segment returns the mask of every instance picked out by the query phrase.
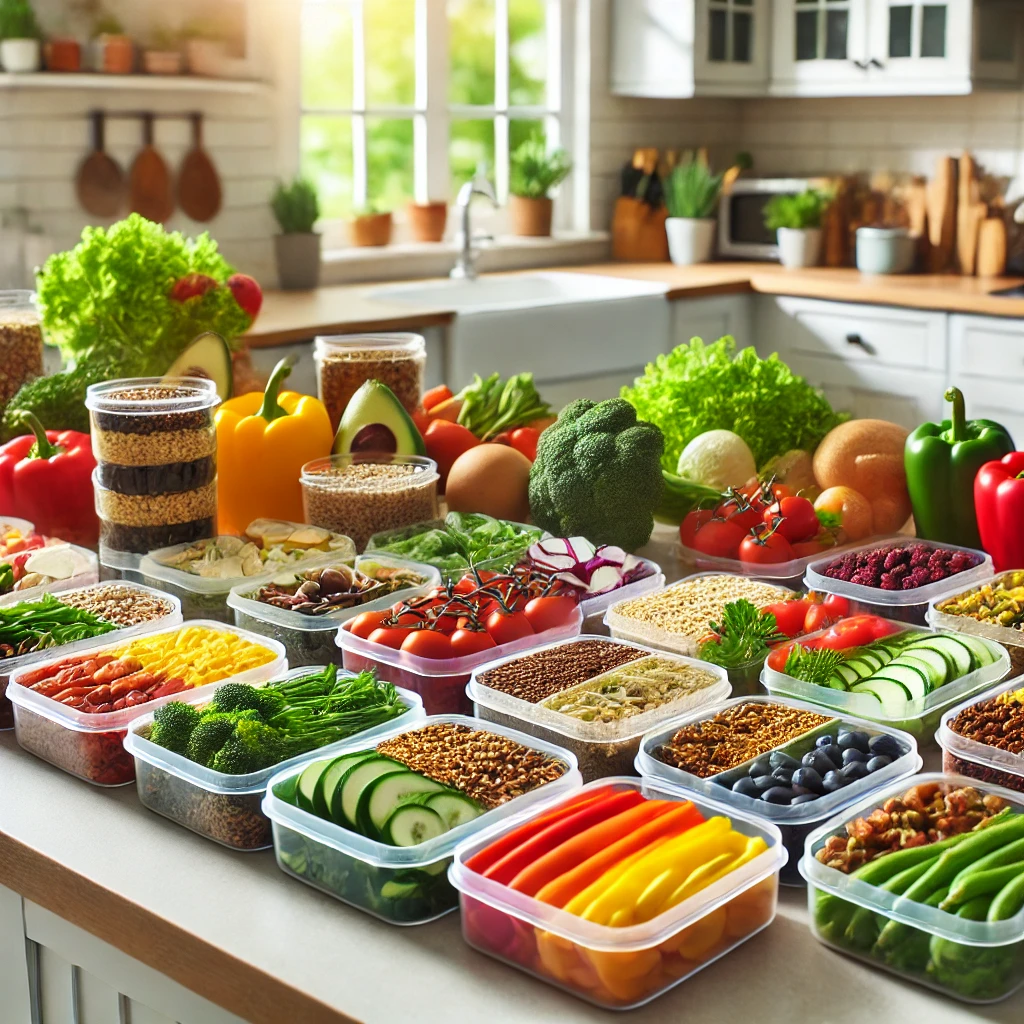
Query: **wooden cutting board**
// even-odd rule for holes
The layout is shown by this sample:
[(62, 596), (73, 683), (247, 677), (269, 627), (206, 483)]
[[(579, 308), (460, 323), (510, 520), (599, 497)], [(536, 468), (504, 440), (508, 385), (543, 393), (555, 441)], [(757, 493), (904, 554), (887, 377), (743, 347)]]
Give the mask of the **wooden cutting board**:
[(193, 148), (186, 154), (178, 174), (177, 187), (178, 205), (187, 216), (198, 222), (207, 222), (214, 219), (220, 211), (222, 203), (222, 188), (217, 170), (203, 146), (202, 129), (203, 114), (197, 112), (190, 114), (193, 128)]
[(980, 226), (977, 257), (977, 273), (979, 277), (995, 277), (1002, 276), (1006, 269), (1008, 243), (1006, 225), (1002, 217), (991, 217), (982, 221)]
[(970, 153), (964, 152), (959, 159), (957, 194), (957, 236), (956, 240), (958, 263), (962, 274), (971, 275), (975, 273), (980, 228), (987, 214), (987, 208), (980, 198), (980, 185), (977, 174), (977, 167)]
[(171, 174), (166, 163), (154, 146), (154, 114), (148, 112), (142, 115), (143, 131), (143, 147), (137, 155), (131, 168), (129, 184), (131, 210), (157, 223), (165, 223), (174, 211), (174, 200)]
[(92, 151), (79, 166), (75, 182), (77, 198), (83, 209), (93, 216), (107, 218), (117, 216), (123, 206), (126, 194), (126, 182), (121, 168), (105, 151), (105, 113), (99, 109), (90, 113), (92, 144)]
[(930, 251), (930, 270), (934, 273), (943, 272), (951, 265), (954, 252), (956, 236), (956, 208), (957, 198), (956, 183), (957, 173), (956, 162), (951, 156), (938, 159), (934, 176), (927, 186), (927, 202)]

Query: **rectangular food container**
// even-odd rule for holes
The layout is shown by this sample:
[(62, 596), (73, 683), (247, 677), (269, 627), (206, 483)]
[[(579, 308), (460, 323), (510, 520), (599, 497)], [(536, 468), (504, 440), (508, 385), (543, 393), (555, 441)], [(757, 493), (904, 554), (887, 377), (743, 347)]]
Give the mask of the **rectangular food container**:
[[(23, 748), (69, 773), (99, 786), (118, 786), (130, 784), (135, 778), (134, 760), (123, 744), (130, 723), (168, 701), (182, 699), (182, 693), (170, 695), (132, 707), (101, 714), (86, 714), (45, 697), (19, 683), (24, 669), (11, 676), (8, 695), (14, 707), (15, 736)], [(287, 667), (283, 647), (275, 641), (211, 620), (190, 620), (188, 627), (201, 626), (222, 632), (231, 632), (272, 651), (276, 658), (265, 665), (183, 692), (186, 697), (208, 698), (215, 688), (228, 682), (259, 683), (281, 674)], [(125, 639), (163, 634), (184, 628), (180, 625), (139, 630), (118, 642), (84, 647), (75, 653), (100, 654), (124, 645)], [(66, 648), (58, 658), (42, 659), (32, 666), (32, 670), (68, 656)]]
[[(1022, 689), (1024, 681), (1017, 677), (1011, 681), (970, 699), (949, 710), (943, 715), (935, 738), (943, 753), (943, 770), (1019, 792), (1024, 792), (1024, 753), (1014, 753), (959, 734), (950, 725), (961, 712), (975, 705), (995, 698), (1004, 693)], [(1021, 717), (1024, 721), (1024, 705), (1019, 705)]]
[(74, 566), (72, 575), (66, 578), (8, 593), (0, 598), (0, 608), (23, 601), (37, 599), (45, 593), (57, 594), (63, 591), (80, 588), (96, 583), (99, 579), (98, 559), (96, 553), (88, 549), (72, 544), (61, 543), (33, 550), (30, 554), (67, 547), (72, 557)]
[[(153, 628), (176, 626), (182, 622), (180, 603), (175, 597), (138, 584), (118, 583), (142, 594), (165, 600), (171, 607), (171, 611), (165, 616), (140, 625), (120, 628), (101, 635), (76, 641), (56, 647), (51, 647), (12, 658), (0, 660), (0, 730), (8, 730), (14, 727), (14, 715), (12, 705), (6, 694), (8, 684), (13, 676), (23, 669), (73, 655), (92, 648), (99, 642), (108, 645), (113, 642), (122, 642)], [(84, 590), (95, 589), (109, 584), (102, 583), (80, 588)]]
[[(236, 625), (275, 639), (284, 644), (290, 666), (312, 665), (335, 662), (339, 655), (335, 639), (340, 624), (364, 612), (385, 610), (397, 602), (421, 596), (440, 584), (440, 575), (434, 567), (380, 554), (371, 556), (361, 555), (355, 559), (355, 568), (374, 563), (413, 570), (426, 578), (426, 582), (419, 587), (399, 589), (386, 596), (327, 615), (314, 616), (279, 608), (254, 599), (252, 595), (278, 575), (253, 578), (233, 587), (228, 595), (227, 604), (233, 612)], [(294, 569), (296, 573), (337, 563), (337, 558), (325, 558), (314, 564), (304, 564)], [(293, 569), (281, 570), (280, 575), (292, 575)]]
[(581, 600), (580, 605), (584, 618), (584, 627), (594, 632), (603, 627), (604, 616), (612, 605), (624, 600), (629, 600), (660, 589), (665, 586), (666, 578), (661, 566), (649, 559), (640, 558), (647, 567), (650, 574), (629, 584), (611, 591)]
[(593, 923), (488, 879), (465, 867), (471, 857), (535, 814), (539, 807), (461, 842), (448, 876), (459, 892), (464, 940), (477, 950), (604, 1009), (629, 1010), (649, 1002), (716, 961), (772, 923), (777, 908), (778, 875), (787, 857), (778, 829), (766, 820), (739, 812), (698, 793), (683, 793), (648, 779), (612, 778), (588, 784), (583, 790), (597, 788), (641, 792), (646, 798), (677, 801), (690, 800), (705, 817), (725, 815), (736, 831), (748, 837), (761, 836), (769, 849), (670, 910), (646, 922), (620, 928)]
[(823, 575), (822, 570), (837, 557), (834, 553), (818, 558), (807, 567), (803, 582), (806, 589), (845, 597), (858, 604), (860, 611), (915, 624), (924, 625), (929, 604), (935, 599), (992, 576), (994, 571), (991, 556), (980, 550), (944, 543), (899, 535), (875, 540), (845, 551), (869, 551), (883, 547), (919, 544), (932, 549), (943, 549), (967, 552), (981, 560), (976, 566), (942, 580), (909, 590), (890, 591), (839, 580)]
[[(897, 895), (820, 863), (814, 856), (831, 835), (846, 835), (845, 825), (917, 784), (936, 782), (955, 788), (969, 786), (1007, 801), (1016, 813), (1024, 812), (1021, 794), (956, 775), (929, 773), (905, 779), (871, 795), (857, 805), (842, 812), (808, 836), (799, 868), (807, 883), (808, 906), (813, 934), (821, 943), (869, 965), (967, 1003), (984, 1004), (999, 1002), (1018, 990), (1024, 981), (1024, 909), (1009, 919), (995, 922), (975, 921)], [(897, 966), (885, 961), (873, 942), (875, 930), (866, 926), (884, 927), (890, 921), (907, 927), (896, 952), (903, 962)], [(864, 927), (860, 931), (872, 944), (866, 946), (856, 933), (847, 933), (847, 925), (854, 914)]]
[[(395, 925), (419, 925), (443, 916), (458, 906), (458, 896), (446, 873), (456, 846), (491, 825), (527, 809), (578, 789), (581, 781), (574, 756), (569, 752), (504, 726), (488, 725), (486, 729), (559, 760), (566, 766), (565, 774), (427, 842), (412, 847), (394, 847), (372, 840), (301, 809), (280, 798), (278, 787), (296, 777), (315, 757), (307, 756), (302, 763), (276, 773), (269, 781), (262, 809), (273, 824), (273, 840), (278, 865), (288, 874), (348, 904)], [(449, 723), (479, 729), (482, 725), (475, 719), (460, 715), (439, 715), (391, 727), (375, 736), (373, 745), (406, 732), (429, 725)], [(366, 739), (354, 738), (334, 750), (338, 756), (367, 748)]]
[[(951, 683), (934, 689), (923, 698), (908, 702), (906, 718), (889, 718), (879, 711), (879, 702), (866, 694), (843, 691), (793, 678), (764, 664), (761, 681), (771, 696), (781, 695), (801, 700), (836, 715), (858, 717), (910, 733), (922, 748), (930, 746), (943, 712), (966, 697), (981, 692), (1007, 676), (1010, 666), (1009, 657), (1001, 646), (983, 639), (997, 658), (993, 663), (974, 670)], [(932, 631), (900, 621), (888, 620), (901, 630), (928, 634)], [(827, 631), (823, 630), (799, 639), (813, 639)]]
[(348, 670), (356, 672), (374, 668), (379, 676), (421, 695), (427, 714), (470, 714), (473, 706), (466, 693), (466, 686), (474, 670), (494, 660), (496, 654), (508, 656), (533, 650), (541, 646), (569, 639), (579, 634), (582, 626), (582, 614), (578, 607), (571, 621), (562, 627), (541, 632), (478, 654), (448, 659), (428, 659), (365, 640), (351, 633), (346, 622), (337, 630), (336, 643), (342, 650), (342, 665)]
[[(731, 690), (725, 670), (711, 664), (647, 648), (639, 648), (649, 655), (674, 661), (681, 667), (697, 668), (712, 674), (715, 681), (705, 689), (689, 694), (633, 717), (610, 723), (585, 722), (488, 686), (479, 679), (482, 673), (515, 660), (517, 655), (492, 662), (475, 671), (465, 691), (473, 704), (478, 719), (510, 726), (571, 751), (576, 757), (585, 783), (612, 775), (632, 775), (634, 762), (644, 733), (666, 720), (727, 699)], [(636, 646), (594, 635), (581, 634), (573, 639), (530, 650), (529, 655), (590, 640)], [(579, 685), (599, 685), (607, 672), (595, 676)]]
[[(135, 759), (136, 780), (140, 802), (149, 809), (228, 848), (248, 852), (267, 849), (273, 846), (271, 824), (261, 807), (270, 777), (300, 763), (308, 763), (311, 756), (328, 756), (354, 739), (367, 744), (400, 721), (404, 726), (424, 719), (422, 703), (417, 695), (399, 689), (398, 694), (408, 709), (401, 717), (342, 740), (296, 756), (264, 770), (244, 775), (227, 774), (208, 768), (149, 740), (154, 714), (148, 713), (132, 721), (124, 741), (125, 750)], [(305, 666), (292, 669), (279, 678), (284, 681), (300, 678), (326, 666)], [(189, 697), (188, 703), (202, 705), (208, 702), (211, 693), (207, 692), (198, 697)], [(341, 676), (353, 675), (342, 671)]]
[[(778, 828), (790, 859), (781, 871), (781, 882), (788, 885), (802, 885), (797, 868), (807, 835), (841, 808), (849, 805), (865, 794), (878, 789), (890, 782), (913, 775), (922, 765), (916, 741), (907, 733), (844, 715), (787, 742), (779, 744), (732, 768), (704, 779), (657, 758), (657, 750), (683, 726), (707, 719), (728, 708), (741, 704), (780, 705), (821, 714), (821, 708), (785, 698), (755, 696), (735, 698), (700, 710), (649, 732), (643, 737), (635, 764), (641, 776), (681, 789), (699, 791), (745, 813), (765, 818)], [(732, 791), (731, 786), (738, 778), (747, 774), (751, 763), (775, 751), (785, 752), (798, 760), (814, 747), (819, 736), (838, 732), (840, 728), (865, 731), (870, 736), (889, 735), (899, 744), (902, 754), (886, 767), (835, 792), (806, 803), (793, 806), (773, 804)]]

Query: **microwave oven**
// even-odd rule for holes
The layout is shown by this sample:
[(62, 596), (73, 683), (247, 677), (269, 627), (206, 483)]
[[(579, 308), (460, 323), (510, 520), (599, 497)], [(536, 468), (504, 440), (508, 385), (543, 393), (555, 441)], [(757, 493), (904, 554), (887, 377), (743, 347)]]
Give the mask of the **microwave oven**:
[(796, 195), (810, 188), (829, 189), (834, 185), (833, 180), (825, 178), (746, 178), (740, 177), (720, 199), (717, 253), (719, 258), (733, 258), (769, 261), (779, 259), (775, 233), (766, 227), (764, 221), (765, 207), (774, 196), (780, 194)]

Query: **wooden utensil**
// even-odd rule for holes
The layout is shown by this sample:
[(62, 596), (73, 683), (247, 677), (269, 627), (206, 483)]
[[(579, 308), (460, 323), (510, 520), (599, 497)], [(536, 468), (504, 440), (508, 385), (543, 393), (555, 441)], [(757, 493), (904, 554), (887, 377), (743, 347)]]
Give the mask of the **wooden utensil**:
[(122, 209), (126, 191), (124, 175), (121, 168), (105, 151), (105, 116), (103, 111), (95, 110), (90, 113), (92, 144), (92, 151), (79, 166), (76, 176), (76, 194), (81, 207), (94, 216), (107, 218), (116, 216)]
[(174, 210), (174, 201), (171, 175), (166, 163), (153, 145), (154, 127), (154, 113), (148, 112), (142, 115), (143, 131), (143, 147), (134, 160), (130, 174), (130, 207), (132, 211), (158, 223), (163, 223), (169, 219)]
[(218, 173), (210, 157), (203, 147), (202, 132), (203, 115), (199, 112), (194, 112), (190, 115), (193, 129), (193, 148), (186, 154), (178, 174), (177, 187), (178, 204), (184, 213), (193, 220), (200, 222), (208, 222), (216, 217), (222, 206), (222, 190)]
[(1007, 232), (1004, 220), (1000, 217), (990, 217), (982, 221), (980, 226), (977, 255), (977, 273), (979, 277), (997, 277), (1005, 274), (1007, 258)]
[(965, 151), (959, 159), (957, 196), (957, 237), (956, 242), (958, 262), (962, 274), (973, 275), (975, 271), (979, 230), (982, 222), (987, 215), (987, 208), (980, 200), (980, 187), (977, 177), (977, 169), (971, 154)]
[(930, 268), (933, 273), (945, 271), (950, 265), (955, 247), (957, 194), (956, 189), (956, 161), (950, 157), (943, 157), (938, 160), (934, 176), (927, 186), (927, 197), (929, 240), (931, 245)]

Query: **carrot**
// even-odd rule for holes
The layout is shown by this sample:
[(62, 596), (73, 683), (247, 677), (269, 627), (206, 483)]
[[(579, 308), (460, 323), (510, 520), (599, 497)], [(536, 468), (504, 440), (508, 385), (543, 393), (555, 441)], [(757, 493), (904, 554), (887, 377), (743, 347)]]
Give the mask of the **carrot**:
[(115, 681), (110, 688), (110, 696), (115, 699), (125, 696), (134, 690), (144, 690), (156, 681), (156, 677), (150, 672), (143, 670), (123, 676)]
[(152, 699), (154, 699), (183, 691), (188, 688), (181, 678), (173, 678), (159, 684), (155, 689), (151, 687), (146, 691)]
[(603, 787), (578, 794), (546, 812), (531, 819), (519, 827), (505, 834), (477, 853), (466, 862), (466, 868), (481, 874), (492, 864), (555, 821), (583, 807), (603, 800), (614, 791), (610, 787)]
[(552, 823), (546, 828), (515, 848), (483, 872), (484, 877), (502, 884), (508, 884), (527, 867), (582, 831), (619, 814), (627, 809), (644, 802), (642, 795), (634, 789), (611, 794), (605, 800), (585, 807)]
[(87, 700), (90, 704), (99, 705), (110, 702), (111, 696), (111, 688), (108, 684), (103, 684), (98, 686), (93, 687), (91, 691), (87, 696)]
[(86, 697), (94, 688), (92, 685), (83, 687), (69, 687), (57, 693), (52, 699), (61, 702), (65, 702), (69, 698)]
[(93, 680), (98, 684), (111, 683), (120, 678), (139, 671), (142, 667), (142, 663), (137, 658), (126, 656), (101, 667), (93, 676)]
[(574, 897), (625, 858), (645, 849), (649, 845), (669, 835), (678, 834), (702, 822), (704, 818), (691, 802), (687, 801), (676, 805), (670, 810), (591, 856), (575, 867), (544, 885), (535, 895), (536, 899), (554, 906), (563, 907)]
[(452, 398), (454, 393), (445, 385), (439, 385), (424, 392), (422, 396), (422, 404), (424, 409), (428, 412), (435, 406)]
[(69, 658), (23, 674), (19, 680), (19, 684), (31, 689), (35, 684), (45, 681), (63, 669), (84, 660), (80, 658)]
[(675, 805), (669, 801), (645, 799), (606, 819), (578, 832), (565, 842), (525, 866), (508, 884), (511, 889), (533, 895), (547, 884), (641, 827), (671, 810)]

